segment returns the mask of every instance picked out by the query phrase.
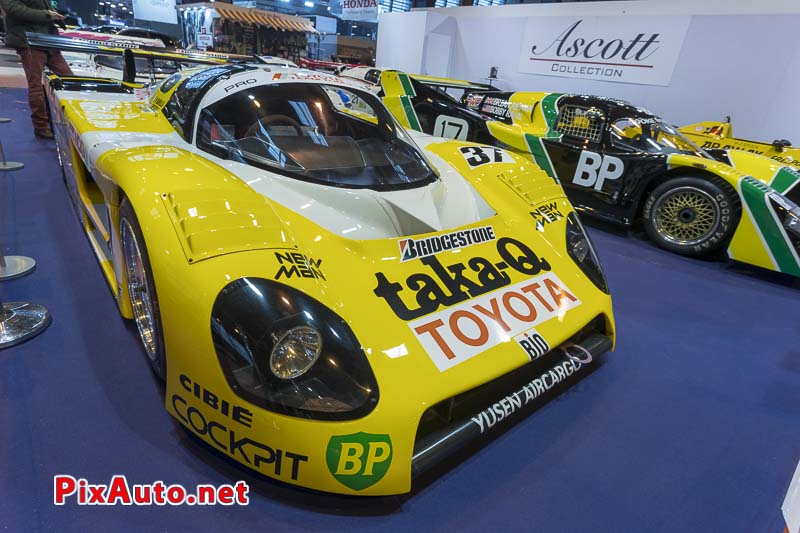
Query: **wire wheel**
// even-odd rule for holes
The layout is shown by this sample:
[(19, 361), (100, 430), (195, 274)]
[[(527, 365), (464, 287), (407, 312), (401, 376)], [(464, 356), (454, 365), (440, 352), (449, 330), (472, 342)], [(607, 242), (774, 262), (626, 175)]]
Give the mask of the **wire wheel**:
[(715, 231), (718, 226), (720, 218), (719, 206), (713, 197), (705, 191), (689, 186), (682, 186), (669, 191), (661, 196), (653, 207), (655, 228), (660, 236), (671, 243), (688, 246), (699, 244)]
[(147, 279), (147, 272), (138, 240), (129, 221), (123, 217), (120, 221), (120, 238), (126, 267), (128, 291), (133, 310), (134, 318), (140, 337), (148, 357), (153, 363), (157, 360), (157, 344), (154, 307)]

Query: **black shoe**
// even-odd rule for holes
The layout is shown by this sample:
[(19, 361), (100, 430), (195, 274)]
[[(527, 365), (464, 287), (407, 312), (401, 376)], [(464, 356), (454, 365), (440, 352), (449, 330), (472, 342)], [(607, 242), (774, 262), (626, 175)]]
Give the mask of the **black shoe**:
[(54, 134), (50, 128), (45, 128), (47, 129), (35, 130), (34, 131), (34, 135), (38, 138), (51, 140), (54, 139)]

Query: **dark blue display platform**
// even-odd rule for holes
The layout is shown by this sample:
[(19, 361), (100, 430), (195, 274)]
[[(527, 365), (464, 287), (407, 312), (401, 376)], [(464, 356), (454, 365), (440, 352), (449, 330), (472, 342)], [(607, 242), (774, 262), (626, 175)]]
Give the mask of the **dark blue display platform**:
[[(161, 388), (151, 374), (132, 325), (121, 319), (85, 237), (81, 234), (61, 178), (53, 143), (34, 139), (22, 90), (0, 90), (0, 116), (11, 116), (15, 122), (0, 126), (0, 136), (10, 158), (26, 163), (24, 171), (0, 175), (0, 240), (6, 253), (34, 256), (40, 266), (32, 275), (0, 284), (1, 298), (33, 301), (49, 306), (54, 322), (44, 334), (22, 345), (0, 352), (0, 531), (369, 531), (376, 530), (415, 531), (672, 532), (781, 533), (783, 526), (779, 508), (800, 455), (800, 282), (741, 266), (683, 258), (657, 249), (645, 240), (599, 229), (592, 230), (613, 291), (619, 337), (617, 349), (599, 369), (554, 401), (406, 497), (360, 499), (323, 495), (292, 488), (254, 475), (190, 436), (165, 412)], [(249, 507), (54, 507), (53, 476), (61, 472), (100, 483), (121, 472), (133, 483), (223, 484), (243, 479), (252, 487)]]

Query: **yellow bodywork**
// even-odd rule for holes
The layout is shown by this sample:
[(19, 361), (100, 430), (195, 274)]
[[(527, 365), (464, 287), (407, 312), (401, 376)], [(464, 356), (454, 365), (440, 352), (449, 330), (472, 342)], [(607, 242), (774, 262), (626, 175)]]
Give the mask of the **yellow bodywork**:
[(800, 148), (791, 146), (779, 148), (770, 143), (743, 139), (734, 137), (731, 122), (704, 121), (681, 127), (680, 131), (704, 149), (717, 149), (743, 151), (764, 156), (784, 165), (788, 165), (795, 169), (800, 171)]
[[(261, 195), (229, 171), (176, 142), (111, 148), (94, 158), (92, 148), (83, 144), (89, 134), (110, 130), (170, 136), (175, 131), (161, 112), (145, 102), (115, 102), (92, 100), (91, 95), (62, 93), (59, 100), (50, 90), (51, 103), (59, 107), (54, 120), (66, 133), (59, 146), (68, 143), (71, 160), (66, 163), (67, 180), (77, 184), (79, 211), (91, 221), (84, 225), (124, 317), (132, 317), (119, 250), (119, 207), (123, 198), (130, 200), (144, 235), (159, 303), (167, 356), (166, 407), (180, 422), (213, 447), (258, 472), (286, 482), (329, 492), (377, 495), (404, 493), (411, 488), (411, 460), (419, 419), (429, 406), (489, 381), (529, 362), (528, 356), (510, 338), (443, 372), (437, 369), (410, 328), (376, 293), (376, 272), (398, 282), (427, 269), (417, 260), (399, 261), (398, 238), (359, 242), (330, 232), (284, 206)], [(361, 344), (378, 383), (381, 401), (365, 418), (342, 422), (322, 422), (277, 414), (242, 400), (231, 388), (221, 370), (212, 340), (210, 317), (217, 294), (231, 282), (244, 277), (274, 279), (280, 265), (279, 255), (295, 251), (315, 260), (325, 277), (289, 277), (279, 280), (325, 304), (345, 320)], [(603, 319), (607, 336), (615, 337), (611, 298), (597, 288), (566, 254), (565, 216), (573, 210), (559, 186), (519, 155), (511, 154), (511, 161), (471, 168), (458, 150), (468, 143), (435, 141), (426, 148), (433, 159), (463, 175), (497, 213), (473, 226), (493, 226), (497, 239), (437, 255), (443, 265), (464, 264), (477, 257), (499, 262), (497, 242), (506, 237), (525, 243), (547, 262), (566, 288), (580, 303), (535, 327), (553, 348), (563, 344), (597, 316)], [(381, 447), (363, 460), (390, 461), (387, 473), (371, 486), (356, 491), (337, 480), (326, 463), (326, 448), (333, 438), (360, 433), (389, 436), (391, 449), (389, 460)], [(563, 216), (537, 229), (532, 212), (544, 204)], [(506, 269), (511, 286), (533, 277), (513, 269)], [(404, 294), (406, 305), (414, 306), (413, 299)], [(108, 215), (97, 213), (102, 204)]]

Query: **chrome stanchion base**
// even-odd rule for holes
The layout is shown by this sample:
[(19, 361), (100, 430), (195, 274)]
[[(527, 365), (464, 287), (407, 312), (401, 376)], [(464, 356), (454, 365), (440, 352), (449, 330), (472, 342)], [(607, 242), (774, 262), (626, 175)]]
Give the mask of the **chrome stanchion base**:
[(31, 272), (35, 269), (36, 263), (34, 259), (24, 256), (4, 256), (5, 266), (2, 266), (2, 261), (0, 261), (0, 281), (13, 279), (27, 274)]
[(48, 309), (42, 305), (23, 302), (13, 302), (2, 304), (6, 318), (0, 321), (0, 349), (9, 347), (20, 343), (39, 334), (49, 326), (51, 319)]
[(4, 162), (0, 162), (0, 171), (11, 171), (18, 170), (24, 168), (24, 164), (19, 162), (9, 161)]

